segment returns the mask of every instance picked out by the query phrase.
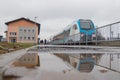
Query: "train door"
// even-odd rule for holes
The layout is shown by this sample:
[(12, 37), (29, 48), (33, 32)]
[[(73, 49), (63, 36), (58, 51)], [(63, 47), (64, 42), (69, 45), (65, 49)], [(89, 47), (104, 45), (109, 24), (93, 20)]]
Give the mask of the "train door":
[(80, 36), (78, 26), (79, 25), (75, 24), (71, 26), (70, 36), (73, 42), (74, 41), (75, 42), (80, 40)]

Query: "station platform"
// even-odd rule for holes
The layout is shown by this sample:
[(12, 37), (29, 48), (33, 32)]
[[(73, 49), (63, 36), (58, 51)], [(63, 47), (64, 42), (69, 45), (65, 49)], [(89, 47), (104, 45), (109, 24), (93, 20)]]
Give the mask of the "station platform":
[(116, 47), (102, 46), (89, 46), (75, 45), (38, 45), (36, 46), (35, 46), (29, 49), (28, 51), (31, 52), (38, 52), (38, 51), (42, 53), (67, 53), (65, 54), (72, 53), (89, 53), (94, 54), (92, 53), (97, 54), (114, 54), (112, 53), (117, 54), (119, 54), (120, 52), (120, 47)]

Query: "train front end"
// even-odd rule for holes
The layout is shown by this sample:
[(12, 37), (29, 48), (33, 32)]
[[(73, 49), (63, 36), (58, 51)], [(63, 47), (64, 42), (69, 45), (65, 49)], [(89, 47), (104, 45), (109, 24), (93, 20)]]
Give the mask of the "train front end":
[(80, 33), (80, 41), (83, 42), (91, 42), (95, 40), (96, 40), (96, 32), (94, 24), (91, 20), (85, 20), (79, 19), (81, 20), (78, 20), (79, 29)]
[(96, 56), (92, 54), (81, 54), (80, 57), (79, 63), (78, 70), (82, 72), (91, 72), (93, 69), (95, 64), (95, 60)]

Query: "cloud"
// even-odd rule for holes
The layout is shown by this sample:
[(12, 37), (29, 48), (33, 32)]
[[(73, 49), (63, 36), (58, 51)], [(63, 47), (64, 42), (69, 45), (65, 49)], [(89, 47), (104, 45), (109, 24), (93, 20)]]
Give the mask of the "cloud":
[(0, 0), (0, 8), (1, 12), (0, 14), (1, 18), (0, 19), (2, 20), (0, 23), (2, 30), (0, 30), (0, 31), (2, 35), (5, 29), (6, 29), (4, 23), (10, 20), (13, 20), (17, 18), (24, 17), (31, 18), (29, 19), (34, 20), (34, 17), (37, 16), (37, 22), (41, 23), (41, 28), (42, 26), (41, 33), (42, 38), (45, 38), (52, 35), (57, 33), (58, 31), (59, 33), (58, 29), (61, 30), (68, 24), (77, 19), (91, 19), (96, 24), (94, 25), (101, 26), (110, 23), (115, 22), (120, 20), (120, 4), (119, 6), (120, 1), (118, 0)]
[(48, 40), (51, 36), (55, 36), (53, 35), (57, 34), (63, 30), (68, 24), (72, 22), (73, 19), (67, 18), (60, 18), (58, 19), (54, 19), (46, 20), (42, 22), (41, 23), (41, 33), (40, 37), (44, 38), (43, 39), (47, 38)]

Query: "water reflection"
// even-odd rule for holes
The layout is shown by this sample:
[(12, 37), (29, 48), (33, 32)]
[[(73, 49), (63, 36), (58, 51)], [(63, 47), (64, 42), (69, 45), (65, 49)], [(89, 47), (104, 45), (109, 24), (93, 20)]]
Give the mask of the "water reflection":
[(82, 72), (91, 72), (94, 66), (95, 62), (95, 55), (89, 54), (79, 54), (73, 55), (75, 54), (69, 54), (70, 64), (73, 66), (78, 70)]
[(61, 53), (63, 54), (54, 54), (61, 58), (65, 61), (66, 61), (72, 66), (76, 69), (80, 71), (81, 72), (91, 72), (94, 68), (95, 64), (96, 65), (112, 70), (115, 71), (120, 72), (120, 54), (84, 54), (86, 53), (82, 54), (67, 54)]
[(97, 64), (98, 65), (109, 69), (115, 71), (120, 72), (120, 54), (104, 54), (101, 58)]
[(120, 72), (120, 54), (85, 54), (66, 54), (62, 53), (60, 54), (56, 53), (52, 54), (51, 53), (47, 54), (40, 53), (38, 54), (40, 58), (39, 61), (41, 66), (36, 66), (35, 68), (19, 67), (15, 66), (11, 64), (7, 70), (6, 70), (4, 74), (4, 79), (2, 80), (79, 80), (77, 79), (82, 80), (120, 80), (120, 73), (117, 72)]

